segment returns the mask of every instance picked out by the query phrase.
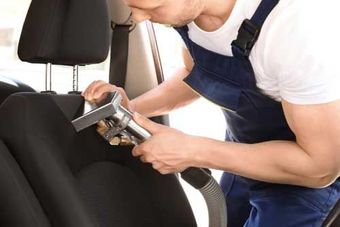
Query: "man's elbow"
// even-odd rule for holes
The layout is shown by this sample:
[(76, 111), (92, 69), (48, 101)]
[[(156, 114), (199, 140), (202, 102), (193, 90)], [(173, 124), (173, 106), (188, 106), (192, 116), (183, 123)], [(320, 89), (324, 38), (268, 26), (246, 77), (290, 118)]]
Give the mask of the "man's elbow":
[(323, 171), (321, 171), (315, 176), (313, 178), (311, 187), (314, 188), (324, 188), (334, 183), (340, 176), (340, 166), (329, 166), (331, 167), (324, 168)]
[(326, 176), (321, 178), (316, 181), (314, 187), (312, 188), (323, 188), (327, 187), (335, 182), (339, 176), (337, 175), (338, 176), (332, 175), (328, 176)]

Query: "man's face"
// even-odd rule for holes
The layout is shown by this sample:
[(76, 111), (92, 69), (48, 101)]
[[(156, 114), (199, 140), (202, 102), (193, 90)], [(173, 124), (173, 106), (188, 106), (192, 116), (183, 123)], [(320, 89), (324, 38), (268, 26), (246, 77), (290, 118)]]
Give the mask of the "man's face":
[(150, 20), (157, 23), (173, 25), (174, 26), (182, 26), (187, 24), (191, 22), (199, 16), (201, 12), (202, 7), (201, 0), (125, 0), (126, 4), (131, 8), (133, 18), (136, 22), (140, 22), (146, 20)]

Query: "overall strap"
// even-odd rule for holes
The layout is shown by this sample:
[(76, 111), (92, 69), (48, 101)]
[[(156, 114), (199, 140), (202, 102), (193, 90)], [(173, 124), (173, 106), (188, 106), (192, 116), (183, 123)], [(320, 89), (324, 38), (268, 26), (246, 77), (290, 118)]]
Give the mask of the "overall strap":
[(189, 35), (188, 33), (189, 29), (187, 25), (185, 25), (181, 27), (173, 27), (180, 35), (182, 38), (185, 44), (186, 44), (188, 49), (190, 48), (189, 42), (190, 40)]
[(185, 25), (181, 27), (174, 27), (175, 30), (179, 33), (187, 48), (192, 55), (193, 48), (191, 44), (192, 41), (191, 40), (188, 33), (189, 29), (187, 25)]
[(279, 0), (262, 0), (260, 4), (251, 19), (245, 19), (239, 29), (237, 39), (232, 42), (232, 50), (235, 57), (242, 58), (248, 58), (252, 49), (258, 38), (263, 24), (270, 13), (277, 4), (278, 4)]

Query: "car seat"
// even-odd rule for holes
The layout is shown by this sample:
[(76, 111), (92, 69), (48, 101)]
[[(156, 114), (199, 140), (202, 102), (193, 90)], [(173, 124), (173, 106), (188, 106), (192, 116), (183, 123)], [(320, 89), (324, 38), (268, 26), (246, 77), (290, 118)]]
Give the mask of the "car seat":
[(35, 92), (35, 90), (31, 87), (29, 85), (25, 84), (18, 80), (8, 77), (0, 75), (0, 104), (10, 95), (17, 92)]
[[(78, 95), (62, 95), (30, 93), (16, 93), (7, 98), (0, 108), (0, 171), (0, 226), (70, 226), (74, 227), (99, 226), (135, 227), (152, 226), (197, 226), (189, 203), (175, 175), (161, 175), (149, 165), (142, 163), (131, 155), (131, 147), (111, 146), (97, 133), (94, 126), (77, 134), (70, 121), (83, 113), (84, 99)], [(33, 63), (49, 63), (61, 65), (84, 65), (101, 62), (107, 57), (110, 37), (110, 17), (106, 0), (32, 0), (23, 28), (18, 51), (20, 59)]]
[[(130, 154), (131, 147), (110, 147), (95, 131), (95, 125), (77, 134), (69, 121), (82, 114), (84, 101), (79, 95), (59, 95), (32, 93), (32, 89), (23, 86), (23, 90), (10, 90), (4, 97), (17, 91), (30, 91), (31, 93), (17, 93), (9, 97), (0, 108), (0, 226), (142, 226), (196, 226), (191, 208), (175, 175), (162, 176), (146, 164), (142, 164)], [(34, 63), (48, 63), (64, 65), (84, 65), (101, 62), (107, 57), (110, 37), (110, 19), (106, 0), (32, 0), (25, 22), (20, 41), (19, 56), (23, 61)], [(326, 220), (324, 226), (339, 226), (339, 201)], [(0, 86), (1, 91), (5, 90), (4, 86)]]

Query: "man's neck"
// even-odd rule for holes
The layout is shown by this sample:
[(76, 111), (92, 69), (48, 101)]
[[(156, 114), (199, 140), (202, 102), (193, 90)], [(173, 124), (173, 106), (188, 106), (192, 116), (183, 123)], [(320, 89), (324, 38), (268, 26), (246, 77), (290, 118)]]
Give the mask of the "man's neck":
[(207, 31), (214, 31), (221, 27), (226, 21), (229, 17), (232, 11), (237, 0), (207, 0), (203, 2), (205, 3), (204, 8), (201, 14), (194, 21), (202, 30)]

